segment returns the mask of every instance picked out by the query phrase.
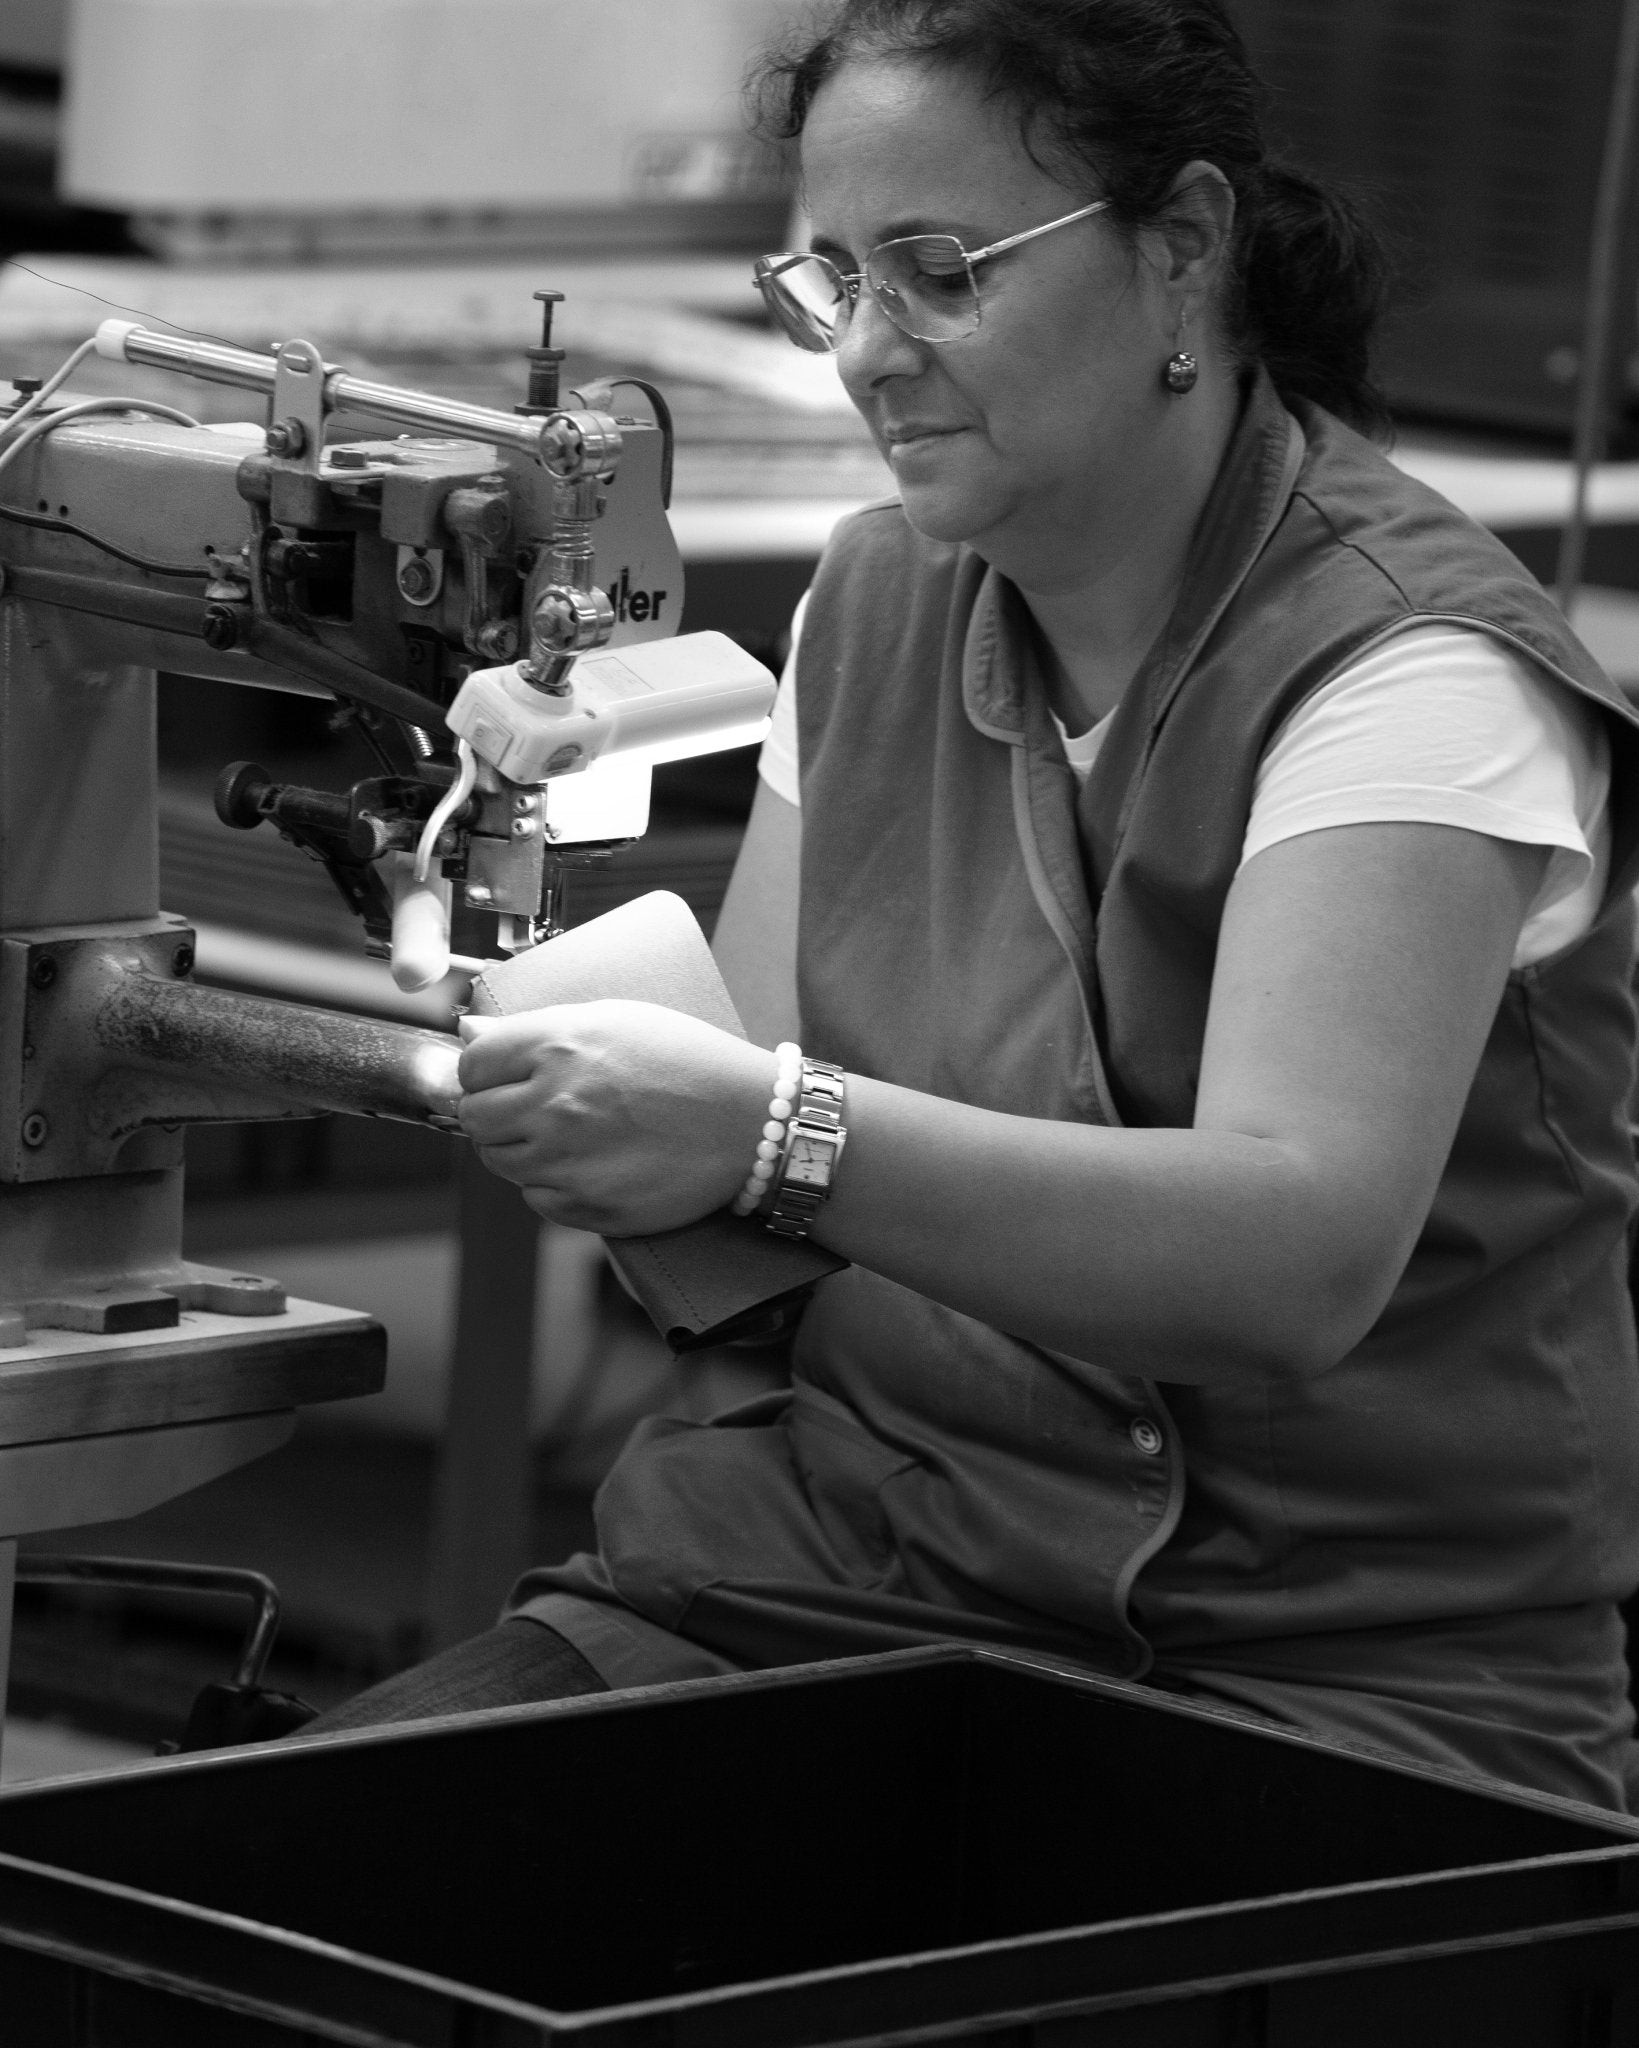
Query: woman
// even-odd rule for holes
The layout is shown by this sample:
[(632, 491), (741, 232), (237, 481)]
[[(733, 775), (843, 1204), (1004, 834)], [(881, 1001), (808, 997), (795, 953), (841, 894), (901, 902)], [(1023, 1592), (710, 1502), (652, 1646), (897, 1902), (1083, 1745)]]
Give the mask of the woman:
[(1378, 288), (1375, 256), (1348, 209), (1265, 157), (1246, 58), (1218, 0), (844, 0), (827, 29), (765, 81), (801, 153), (817, 264), (784, 254), (759, 266), (770, 305), (801, 346), (827, 348), (896, 475), (900, 497), (843, 524), (821, 567), (717, 947), (753, 1044), (645, 1005), (591, 1004), (488, 1025), (464, 1054), (467, 1132), (541, 1214), (613, 1234), (670, 1228), (730, 1202), (746, 1182), (783, 1038), (845, 1069), (846, 1147), (812, 1221), (813, 1238), (854, 1263), (819, 1288), (794, 1341), (792, 1391), (699, 1428), (661, 1421), (640, 1429), (598, 1498), (599, 1554), (532, 1577), (515, 1619), (347, 1716), (364, 1719), (954, 1639), (1041, 1650), (1347, 1741), (1618, 1806), (1631, 1723), (1617, 1601), (1639, 1581), (1639, 1415), (1621, 1252), (1630, 1208), (1633, 718), (1514, 558), (1341, 423), (1376, 424), (1363, 353)]

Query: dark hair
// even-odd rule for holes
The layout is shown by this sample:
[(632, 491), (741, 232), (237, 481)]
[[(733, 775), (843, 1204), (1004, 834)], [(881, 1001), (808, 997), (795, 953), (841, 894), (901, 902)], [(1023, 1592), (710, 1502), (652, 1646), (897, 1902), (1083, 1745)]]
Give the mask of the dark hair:
[(841, 0), (801, 40), (761, 60), (752, 80), (760, 127), (788, 140), (800, 135), (816, 93), (841, 65), (855, 56), (913, 57), (969, 70), (1020, 113), (1025, 144), (1045, 167), (1080, 184), (1090, 176), (1126, 232), (1163, 224), (1176, 174), (1193, 159), (1216, 164), (1236, 193), (1237, 225), (1221, 312), (1230, 345), (1265, 366), (1283, 396), (1310, 400), (1368, 432), (1386, 432), (1388, 411), (1369, 374), (1368, 349), (1385, 297), (1387, 269), (1376, 235), (1350, 198), (1269, 155), (1260, 120), (1264, 92), (1221, 0)]

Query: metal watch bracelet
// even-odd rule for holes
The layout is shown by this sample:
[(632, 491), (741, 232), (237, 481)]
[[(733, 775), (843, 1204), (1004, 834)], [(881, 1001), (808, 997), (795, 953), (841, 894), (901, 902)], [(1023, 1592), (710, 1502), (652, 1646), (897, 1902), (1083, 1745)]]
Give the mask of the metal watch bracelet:
[(830, 1193), (847, 1134), (842, 1120), (844, 1108), (844, 1072), (836, 1063), (803, 1058), (800, 1095), (787, 1126), (780, 1163), (761, 1213), (770, 1232), (788, 1238), (806, 1237)]

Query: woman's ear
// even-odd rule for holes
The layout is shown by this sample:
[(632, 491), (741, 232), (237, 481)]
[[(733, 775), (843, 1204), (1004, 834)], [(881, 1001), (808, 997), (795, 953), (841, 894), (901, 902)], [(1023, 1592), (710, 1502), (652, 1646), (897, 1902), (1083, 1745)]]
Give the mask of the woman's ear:
[(1234, 230), (1236, 199), (1227, 177), (1214, 163), (1196, 159), (1180, 170), (1164, 203), (1159, 222), (1150, 234), (1162, 281), (1195, 297), (1209, 295), (1225, 262)]

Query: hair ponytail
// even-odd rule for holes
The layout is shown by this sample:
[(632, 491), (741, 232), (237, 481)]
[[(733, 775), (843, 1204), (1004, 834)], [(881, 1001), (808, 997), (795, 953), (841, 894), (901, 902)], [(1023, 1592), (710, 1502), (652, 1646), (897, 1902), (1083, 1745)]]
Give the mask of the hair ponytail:
[(1387, 295), (1388, 271), (1380, 242), (1352, 199), (1293, 167), (1267, 161), (1238, 196), (1240, 215), (1236, 252), (1238, 304), (1225, 309), (1247, 352), (1263, 362), (1281, 394), (1313, 402), (1368, 433), (1385, 435), (1390, 425), (1387, 407), (1369, 374), (1370, 343)]

